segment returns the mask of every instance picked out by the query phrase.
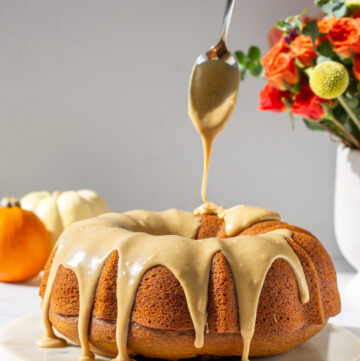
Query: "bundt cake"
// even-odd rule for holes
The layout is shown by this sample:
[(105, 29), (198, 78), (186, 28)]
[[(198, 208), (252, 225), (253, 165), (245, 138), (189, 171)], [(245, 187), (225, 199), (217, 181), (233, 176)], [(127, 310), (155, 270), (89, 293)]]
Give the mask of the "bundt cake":
[(92, 359), (91, 351), (125, 360), (134, 355), (175, 360), (203, 355), (220, 356), (243, 356), (244, 361), (249, 356), (264, 356), (282, 353), (304, 342), (323, 328), (329, 318), (340, 312), (340, 303), (334, 266), (328, 254), (316, 237), (307, 231), (283, 222), (276, 213), (253, 207), (237, 206), (219, 215), (199, 215), (177, 210), (158, 212), (133, 211), (122, 214), (109, 214), (75, 223), (62, 234), (45, 269), (40, 291), (46, 335), (37, 341), (40, 346), (61, 346), (62, 342), (53, 333), (52, 326), (67, 338), (82, 346), (82, 360)]

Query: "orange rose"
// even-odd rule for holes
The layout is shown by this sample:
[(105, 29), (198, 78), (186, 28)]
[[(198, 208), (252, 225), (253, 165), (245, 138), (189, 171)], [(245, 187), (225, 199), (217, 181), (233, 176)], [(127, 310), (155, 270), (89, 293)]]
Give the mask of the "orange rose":
[(356, 54), (360, 52), (360, 25), (359, 20), (347, 17), (337, 18), (329, 31), (328, 36), (329, 39), (334, 46), (334, 51), (339, 55), (343, 57), (350, 57), (352, 51)]
[(337, 18), (333, 17), (328, 17), (330, 18), (324, 18), (319, 21), (318, 22), (317, 24), (319, 29), (319, 33), (323, 33), (327, 34), (330, 30), (335, 22), (336, 22)]
[(269, 66), (280, 53), (287, 52), (289, 51), (289, 47), (283, 39), (280, 39), (275, 45), (270, 48), (268, 52), (261, 60), (261, 64), (265, 67)]
[(269, 66), (265, 68), (265, 76), (269, 79), (269, 83), (275, 87), (280, 90), (287, 90), (287, 84), (296, 84), (298, 80), (298, 76), (294, 62), (294, 58), (292, 54), (288, 53), (280, 53)]
[(353, 71), (356, 78), (360, 81), (360, 55), (358, 55), (354, 58), (353, 65)]
[(290, 84), (294, 84), (297, 82), (298, 78), (294, 61), (294, 56), (289, 52), (289, 48), (285, 41), (282, 38), (277, 44), (272, 47), (266, 55), (262, 58), (261, 63), (265, 69), (265, 76), (269, 78), (269, 82), (275, 87), (280, 90), (286, 90), (286, 83)]
[(290, 49), (292, 53), (297, 58), (298, 58), (303, 65), (308, 66), (312, 65), (314, 59), (316, 59), (316, 54), (313, 47), (312, 41), (310, 36), (304, 35), (300, 35), (295, 38), (290, 45)]

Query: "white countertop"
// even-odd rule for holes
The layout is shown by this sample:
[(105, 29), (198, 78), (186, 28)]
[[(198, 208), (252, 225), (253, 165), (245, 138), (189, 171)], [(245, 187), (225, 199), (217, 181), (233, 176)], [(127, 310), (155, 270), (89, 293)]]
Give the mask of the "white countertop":
[[(33, 313), (40, 312), (40, 299), (38, 295), (38, 290), (41, 278), (39, 276), (28, 282), (20, 284), (10, 284), (0, 283), (0, 328), (13, 321), (24, 316), (29, 315)], [(353, 332), (360, 336), (360, 304), (358, 310), (350, 309), (344, 301), (342, 307), (342, 312), (334, 318), (332, 318), (330, 322), (347, 328)], [(343, 296), (346, 284), (355, 274), (351, 272), (338, 272), (338, 282), (340, 293)]]

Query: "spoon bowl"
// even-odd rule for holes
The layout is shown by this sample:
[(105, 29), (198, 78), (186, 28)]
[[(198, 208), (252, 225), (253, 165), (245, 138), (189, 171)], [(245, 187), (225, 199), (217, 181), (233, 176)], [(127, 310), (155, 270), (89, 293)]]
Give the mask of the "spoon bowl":
[(206, 198), (206, 187), (209, 164), (212, 147), (215, 138), (225, 127), (234, 109), (236, 102), (240, 79), (240, 73), (237, 61), (228, 49), (226, 45), (227, 35), (235, 0), (227, 0), (221, 36), (219, 42), (208, 50), (200, 55), (195, 62), (190, 80), (189, 97), (189, 116), (202, 139), (204, 154), (204, 166), (202, 188), (202, 196), (205, 206), (205, 213), (213, 213), (214, 208)]
[[(232, 13), (234, 8), (235, 0), (227, 0), (221, 35), (219, 42), (203, 53), (199, 56), (194, 64), (190, 80), (189, 99), (189, 114), (195, 127), (202, 134), (214, 138), (225, 126), (230, 115), (234, 107), (240, 79), (240, 72), (237, 60), (229, 50), (226, 45), (226, 41)], [(234, 99), (230, 101), (226, 101), (230, 97)]]

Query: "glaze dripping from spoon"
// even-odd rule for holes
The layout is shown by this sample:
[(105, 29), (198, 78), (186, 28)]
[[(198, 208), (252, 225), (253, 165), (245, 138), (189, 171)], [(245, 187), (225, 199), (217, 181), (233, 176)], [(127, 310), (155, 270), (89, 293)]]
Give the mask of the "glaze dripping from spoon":
[(201, 207), (197, 209), (197, 213), (217, 213), (217, 206), (208, 201), (206, 194), (207, 181), (211, 152), (215, 138), (225, 127), (234, 109), (238, 92), (240, 80), (240, 74), (237, 61), (227, 48), (226, 43), (227, 35), (235, 0), (228, 0), (223, 23), (222, 34), (219, 42), (209, 50), (200, 55), (195, 62), (190, 80), (189, 99), (189, 115), (202, 140), (204, 156), (204, 163), (201, 195), (204, 203)]

